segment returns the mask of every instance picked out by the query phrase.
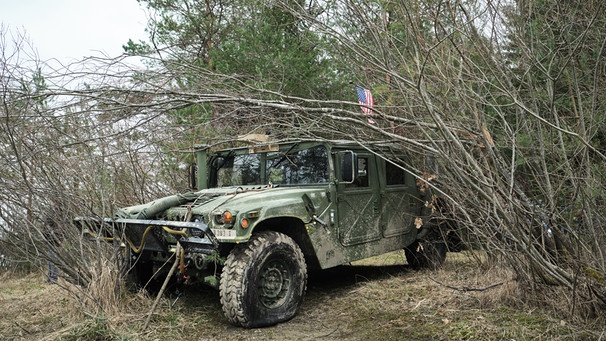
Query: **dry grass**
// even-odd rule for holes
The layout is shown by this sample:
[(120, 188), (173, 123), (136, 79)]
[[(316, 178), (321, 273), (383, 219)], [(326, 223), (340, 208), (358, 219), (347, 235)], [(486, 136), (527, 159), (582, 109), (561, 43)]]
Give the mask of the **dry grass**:
[[(466, 254), (450, 254), (444, 269), (437, 271), (413, 271), (408, 268), (400, 252), (338, 268), (311, 274), (307, 296), (300, 313), (292, 321), (268, 328), (247, 330), (230, 326), (222, 315), (217, 292), (205, 287), (193, 287), (181, 297), (165, 297), (154, 315), (149, 328), (143, 330), (144, 322), (154, 300), (144, 294), (117, 295), (100, 279), (97, 286), (91, 288), (91, 297), (114, 294), (106, 303), (113, 302), (114, 308), (104, 307), (94, 318), (83, 313), (87, 305), (59, 286), (43, 284), (43, 278), (37, 274), (19, 278), (4, 278), (0, 287), (0, 307), (5, 313), (0, 322), (0, 340), (137, 340), (142, 339), (259, 340), (386, 340), (390, 339), (439, 340), (595, 340), (605, 336), (603, 321), (593, 320), (593, 325), (582, 321), (567, 320), (561, 312), (552, 308), (554, 302), (544, 302), (543, 306), (528, 303), (511, 272), (495, 267), (485, 269), (470, 260)], [(100, 275), (111, 277), (111, 272)]]
[(17, 339), (39, 339), (50, 332), (70, 326), (83, 317), (78, 307), (62, 288), (56, 285), (45, 284), (43, 276), (36, 274), (31, 274), (21, 278), (3, 278), (0, 287), (0, 307), (3, 317), (0, 321), (0, 338), (4, 340)]
[(87, 315), (94, 316), (112, 316), (121, 312), (122, 306), (122, 297), (124, 290), (115, 283), (120, 283), (119, 278), (119, 271), (106, 260), (97, 266), (98, 271), (92, 273), (92, 279), (88, 288), (83, 288), (72, 286), (68, 287), (75, 297), (79, 297), (80, 303)]

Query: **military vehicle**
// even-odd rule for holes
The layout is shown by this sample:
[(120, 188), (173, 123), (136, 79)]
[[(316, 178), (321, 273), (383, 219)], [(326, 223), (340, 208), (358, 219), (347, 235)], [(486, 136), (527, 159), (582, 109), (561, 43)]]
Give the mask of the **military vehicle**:
[(158, 199), (146, 204), (119, 209), (113, 218), (104, 221), (119, 232), (129, 254), (131, 278), (143, 285), (151, 279), (167, 272), (166, 264), (175, 255), (179, 263), (176, 278), (186, 282), (202, 281), (218, 289), (224, 314), (231, 323), (245, 327), (267, 326), (291, 319), (299, 310), (306, 290), (308, 270), (326, 269), (370, 257), (404, 249), (408, 263), (415, 267), (440, 265), (445, 259), (447, 248), (444, 227), (431, 219), (432, 201), (423, 182), (397, 165), (352, 142), (294, 141), (286, 143), (259, 143), (244, 147), (213, 151), (204, 145), (195, 148), (197, 164), (190, 173), (193, 191)]

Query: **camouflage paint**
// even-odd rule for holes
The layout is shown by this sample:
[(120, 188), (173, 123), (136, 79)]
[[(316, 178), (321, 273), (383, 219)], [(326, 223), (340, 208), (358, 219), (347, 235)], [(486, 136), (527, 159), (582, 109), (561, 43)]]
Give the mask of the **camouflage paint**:
[[(267, 222), (277, 219), (286, 219), (304, 227), (304, 237), (311, 246), (311, 250), (302, 248), (308, 257), (316, 258), (321, 268), (329, 268), (353, 261), (401, 249), (416, 240), (417, 229), (414, 225), (414, 219), (420, 214), (422, 204), (412, 175), (406, 174), (406, 183), (398, 186), (386, 186), (384, 161), (353, 143), (325, 144), (329, 154), (330, 181), (322, 184), (294, 186), (240, 186), (216, 188), (209, 188), (204, 178), (210, 175), (214, 170), (207, 164), (212, 158), (205, 147), (197, 150), (198, 185), (201, 190), (158, 199), (146, 204), (124, 208), (117, 211), (114, 218), (139, 219), (151, 219), (165, 221), (165, 227), (178, 227), (177, 221), (196, 221), (209, 227), (220, 245), (224, 245), (247, 242), (256, 229), (268, 228)], [(339, 182), (339, 151), (354, 151), (364, 158), (367, 181), (363, 189)], [(171, 246), (178, 238), (157, 225), (153, 230), (156, 236), (165, 235), (167, 248), (166, 257), (170, 255)], [(215, 255), (190, 255), (201, 264), (222, 258)], [(221, 223), (218, 218), (226, 211), (233, 213), (233, 222), (229, 224)], [(245, 153), (256, 148), (247, 148), (220, 151), (222, 155), (233, 153)], [(297, 149), (318, 145), (318, 142), (298, 142)], [(242, 227), (241, 222), (244, 217), (250, 222), (247, 228)], [(127, 223), (120, 225), (127, 229), (136, 227)], [(288, 149), (289, 145), (281, 146), (280, 150)], [(295, 228), (280, 225), (281, 229)], [(190, 235), (192, 230), (187, 230), (186, 234)]]

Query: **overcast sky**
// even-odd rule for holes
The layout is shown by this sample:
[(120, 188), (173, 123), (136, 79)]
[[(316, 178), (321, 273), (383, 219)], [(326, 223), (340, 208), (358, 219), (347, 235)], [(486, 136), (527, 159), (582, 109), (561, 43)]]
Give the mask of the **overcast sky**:
[(131, 39), (137, 41), (141, 39), (146, 40), (147, 36), (144, 31), (146, 24), (146, 17), (143, 9), (136, 0), (0, 0), (0, 22), (12, 32), (25, 32), (30, 39), (31, 43), (38, 53), (41, 60), (56, 58), (63, 62), (75, 61), (90, 56), (99, 56), (103, 53), (113, 57), (120, 55), (123, 51), (121, 46)]

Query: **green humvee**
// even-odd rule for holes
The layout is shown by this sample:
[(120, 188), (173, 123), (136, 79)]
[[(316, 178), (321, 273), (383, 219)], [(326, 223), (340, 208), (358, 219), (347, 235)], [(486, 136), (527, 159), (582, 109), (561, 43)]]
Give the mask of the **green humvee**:
[(290, 319), (297, 313), (305, 294), (308, 269), (325, 269), (404, 248), (409, 265), (416, 266), (438, 266), (445, 260), (447, 244), (440, 224), (431, 222), (428, 195), (419, 190), (416, 177), (352, 142), (297, 141), (279, 144), (268, 143), (211, 152), (204, 145), (196, 148), (197, 165), (191, 173), (193, 191), (156, 200), (147, 204), (123, 208), (117, 211), (114, 217), (106, 220), (106, 225), (119, 232), (129, 254), (130, 278), (142, 284), (147, 283), (176, 252), (179, 263), (177, 279), (188, 282), (199, 280), (218, 288), (224, 313), (231, 323), (245, 327), (257, 327), (275, 324)]

